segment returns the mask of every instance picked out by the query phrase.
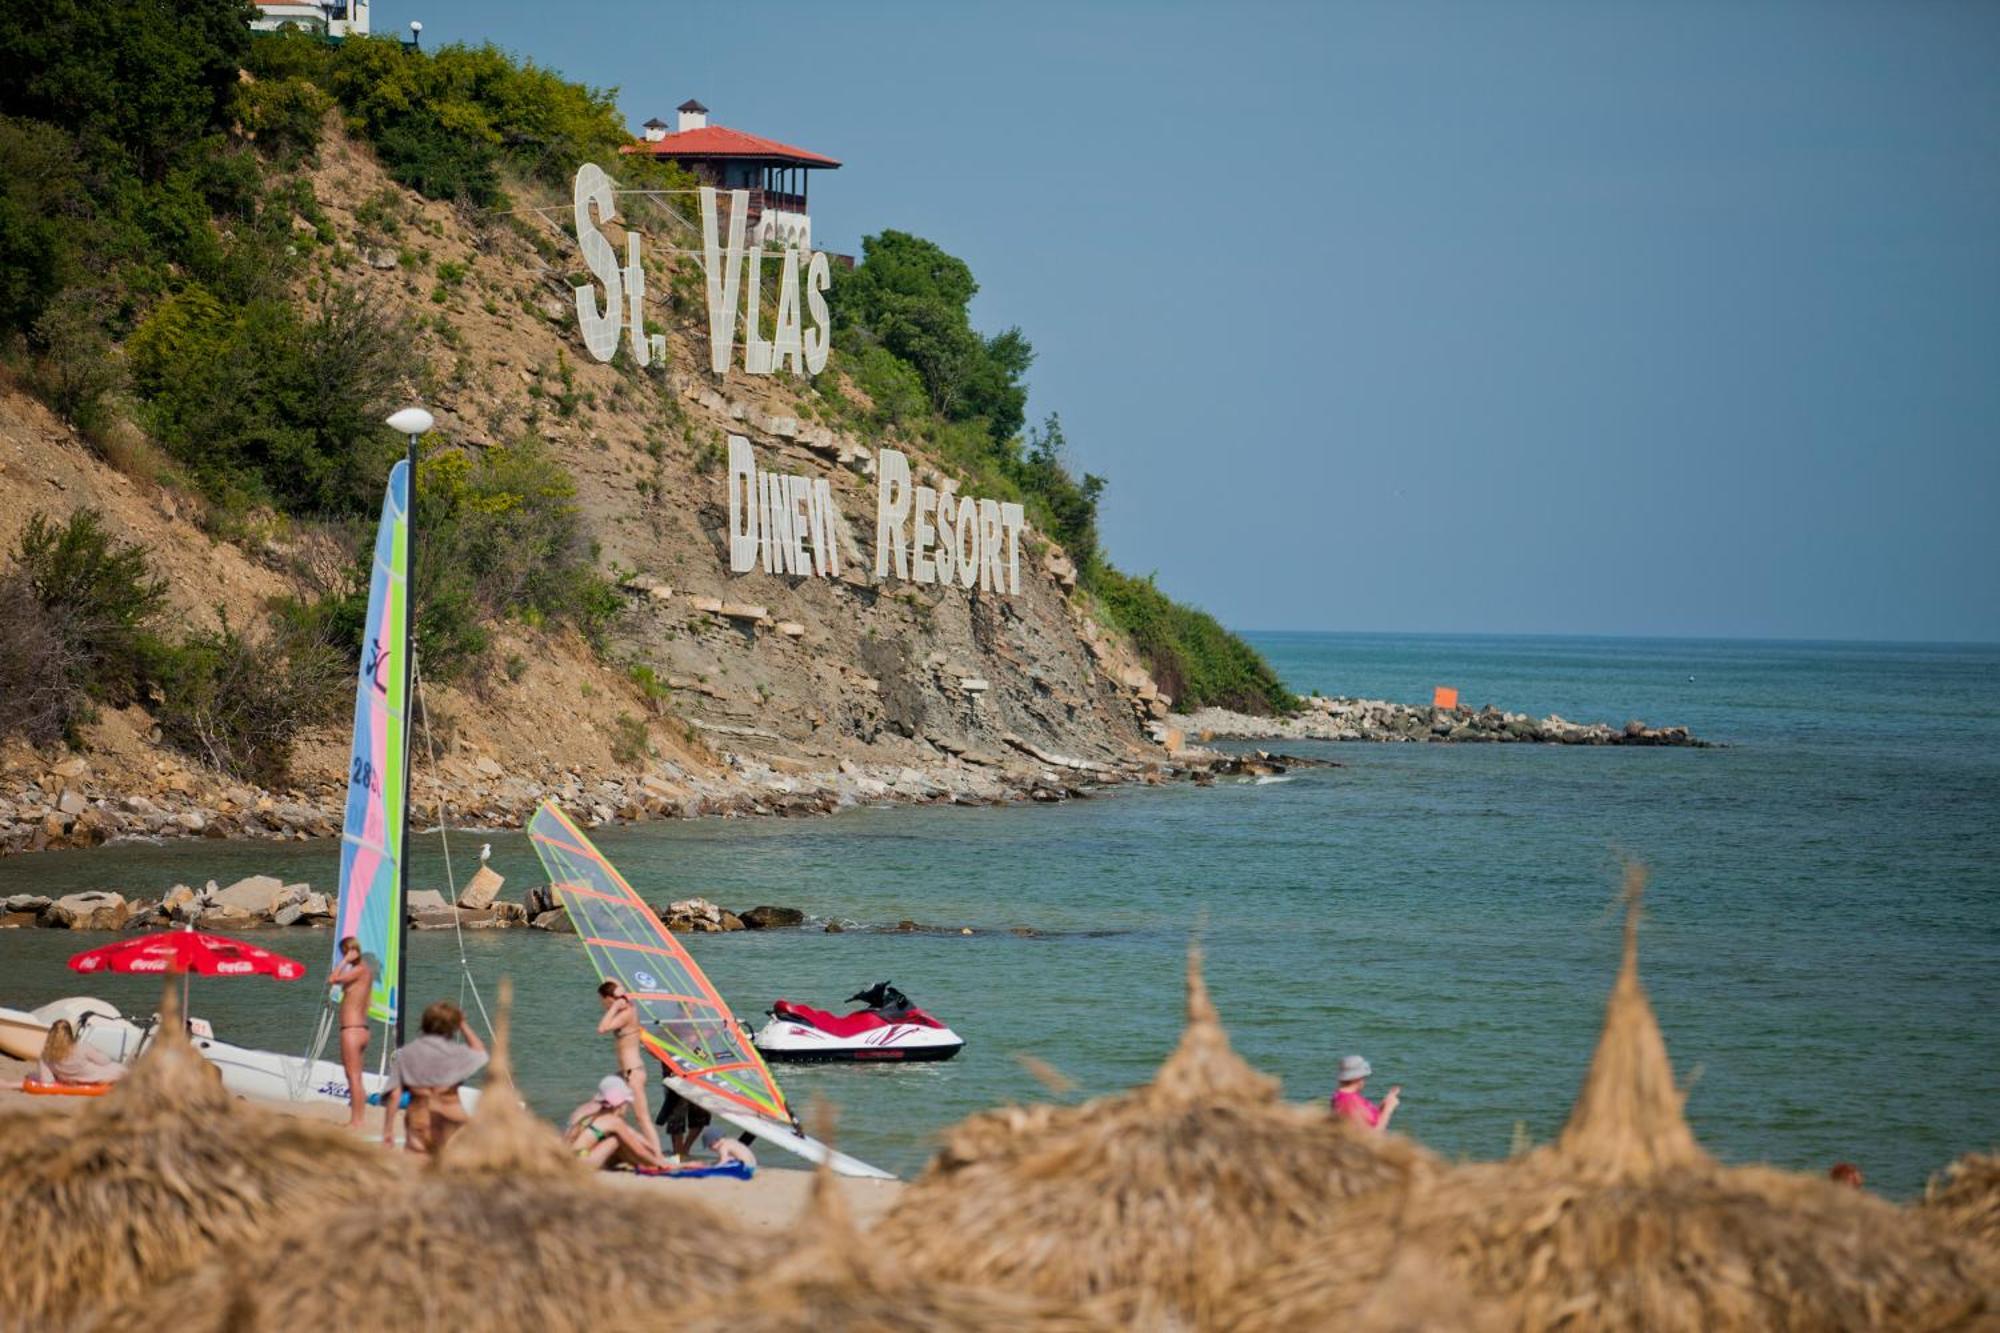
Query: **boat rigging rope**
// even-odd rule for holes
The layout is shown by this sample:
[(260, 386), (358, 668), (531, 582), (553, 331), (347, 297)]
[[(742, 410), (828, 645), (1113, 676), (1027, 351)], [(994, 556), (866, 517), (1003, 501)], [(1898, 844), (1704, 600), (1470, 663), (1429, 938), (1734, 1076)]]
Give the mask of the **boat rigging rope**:
[(430, 712), (425, 695), (420, 661), (412, 653), (412, 671), (431, 774), (436, 794), (437, 821), (453, 915), (453, 922), (460, 963), (460, 1008), (469, 991), (490, 1039), (492, 1023), (470, 969), (462, 925), (459, 919), (457, 890), (450, 854), (443, 785), (430, 724)]

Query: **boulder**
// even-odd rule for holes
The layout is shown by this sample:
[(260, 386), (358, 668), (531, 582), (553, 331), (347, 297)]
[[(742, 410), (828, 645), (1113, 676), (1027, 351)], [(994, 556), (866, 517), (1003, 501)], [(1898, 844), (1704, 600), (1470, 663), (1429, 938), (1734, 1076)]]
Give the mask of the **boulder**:
[(218, 891), (214, 896), (214, 904), (237, 909), (254, 916), (268, 916), (279, 904), (285, 887), (279, 879), (266, 875), (255, 875), (238, 881)]
[(304, 916), (303, 910), (299, 904), (293, 903), (279, 907), (273, 914), (272, 918), (273, 924), (282, 927), (291, 926), (298, 923)]
[(796, 927), (803, 925), (805, 918), (803, 911), (796, 908), (760, 905), (750, 909), (741, 915), (742, 924), (748, 929), (762, 929)]
[(105, 891), (88, 891), (59, 897), (40, 912), (39, 923), (46, 928), (81, 930), (117, 930), (125, 924), (131, 913), (130, 905), (122, 895)]
[(74, 816), (81, 815), (88, 808), (88, 802), (82, 794), (74, 790), (64, 790), (57, 801), (57, 807), (60, 812)]
[(205, 930), (227, 931), (248, 929), (263, 923), (261, 919), (242, 909), (224, 904), (216, 903), (202, 906), (194, 920)]
[(450, 906), (423, 906), (409, 912), (410, 928), (418, 930), (433, 930), (456, 929), (461, 923), (461, 914)]
[(39, 913), (50, 905), (53, 900), (46, 896), (26, 893), (10, 895), (0, 900), (0, 908), (9, 913)]
[(420, 911), (451, 910), (451, 904), (447, 901), (442, 893), (436, 890), (417, 890), (407, 893), (405, 905), (407, 911), (412, 917)]
[[(720, 907), (704, 898), (697, 897), (670, 902), (659, 914), (663, 922), (670, 931), (678, 933), (715, 933), (729, 928), (723, 922), (724, 913)], [(737, 928), (743, 928), (739, 918)]]
[(199, 894), (187, 885), (182, 884), (172, 887), (163, 898), (159, 907), (160, 913), (173, 922), (191, 922), (199, 916), (201, 908), (201, 899)]
[(566, 911), (554, 910), (541, 912), (533, 918), (530, 924), (536, 929), (560, 933), (576, 933)]
[(308, 892), (298, 905), (304, 916), (310, 918), (330, 918), (333, 914), (333, 905), (324, 893)]
[(459, 905), (466, 910), (481, 910), (491, 906), (504, 883), (504, 878), (483, 864), (461, 891), (459, 897)]

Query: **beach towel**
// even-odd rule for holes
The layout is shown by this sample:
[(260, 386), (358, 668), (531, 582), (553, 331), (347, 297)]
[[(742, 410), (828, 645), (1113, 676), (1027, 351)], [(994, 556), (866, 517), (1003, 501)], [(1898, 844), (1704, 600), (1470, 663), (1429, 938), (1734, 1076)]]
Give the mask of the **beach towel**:
[(397, 1052), (394, 1062), (396, 1081), (406, 1088), (448, 1088), (462, 1083), (486, 1065), (488, 1057), (457, 1041), (426, 1033), (409, 1042)]

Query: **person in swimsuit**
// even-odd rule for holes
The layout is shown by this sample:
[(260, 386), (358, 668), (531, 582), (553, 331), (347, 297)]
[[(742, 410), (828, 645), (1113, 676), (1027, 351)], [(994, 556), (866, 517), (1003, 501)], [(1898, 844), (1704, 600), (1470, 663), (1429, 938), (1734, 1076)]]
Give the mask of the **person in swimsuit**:
[(577, 1108), (568, 1119), (564, 1140), (578, 1157), (596, 1169), (622, 1165), (665, 1169), (671, 1165), (628, 1118), (634, 1108), (634, 1096), (627, 1081), (616, 1075), (607, 1075), (600, 1081), (596, 1097)]
[(118, 1081), (129, 1072), (126, 1067), (78, 1040), (74, 1027), (68, 1019), (57, 1019), (49, 1028), (37, 1063), (36, 1078), (43, 1083), (71, 1085), (104, 1084)]
[(368, 1006), (374, 979), (372, 966), (362, 953), (358, 940), (350, 935), (340, 941), (342, 960), (329, 975), (329, 985), (340, 989), (339, 1012), (339, 1033), (342, 1064), (347, 1078), (351, 1113), (349, 1129), (362, 1129), (367, 1095), (364, 1083), (365, 1055), (369, 1040)]
[(614, 1036), (618, 1073), (630, 1088), (638, 1111), (637, 1121), (645, 1141), (655, 1156), (661, 1155), (661, 1142), (649, 1114), (641, 1040), (642, 1028), (637, 1009), (621, 984), (614, 980), (605, 980), (597, 990), (605, 1012), (597, 1028), (598, 1034), (610, 1034)]
[(421, 1035), (398, 1051), (391, 1063), (391, 1077), (381, 1096), (384, 1108), (383, 1143), (393, 1144), (396, 1113), (404, 1091), (409, 1092), (410, 1102), (405, 1114), (404, 1145), (412, 1153), (435, 1153), (469, 1117), (459, 1096), (459, 1086), (488, 1062), (485, 1047), (456, 1004), (441, 1000), (425, 1009), (420, 1021)]
[(1364, 1129), (1385, 1131), (1400, 1102), (1401, 1085), (1392, 1086), (1379, 1105), (1367, 1099), (1362, 1092), (1373, 1068), (1360, 1055), (1350, 1055), (1341, 1060), (1338, 1071), (1338, 1088), (1331, 1100), (1331, 1109), (1336, 1116)]

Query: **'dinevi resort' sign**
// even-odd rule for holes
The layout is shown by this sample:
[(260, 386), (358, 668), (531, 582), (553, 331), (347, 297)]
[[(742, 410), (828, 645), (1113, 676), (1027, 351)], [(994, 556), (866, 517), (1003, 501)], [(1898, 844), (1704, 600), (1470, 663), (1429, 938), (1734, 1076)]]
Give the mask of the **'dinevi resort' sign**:
[[(740, 323), (743, 371), (762, 376), (781, 370), (811, 376), (826, 368), (832, 326), (825, 293), (831, 282), (826, 254), (787, 245), (780, 263), (776, 307), (769, 336), (763, 331), (759, 297), (766, 260), (763, 243), (747, 244), (748, 191), (732, 190), (725, 241), (715, 188), (698, 190), (711, 370), (724, 375), (733, 367)], [(1024, 506), (914, 484), (908, 460), (900, 451), (877, 450), (874, 576), (1011, 594), (1020, 592), (1020, 539), (1025, 526)], [(845, 525), (828, 480), (760, 469), (749, 439), (728, 435), (729, 571), (834, 578), (841, 575), (840, 534)], [(627, 230), (623, 264), (600, 226), (616, 216), (616, 190), (609, 175), (592, 163), (576, 174), (573, 203), (576, 234), (592, 282), (573, 289), (583, 342), (595, 360), (611, 362), (628, 339), (632, 357), (640, 367), (665, 361), (665, 337), (645, 332), (642, 237)]]

